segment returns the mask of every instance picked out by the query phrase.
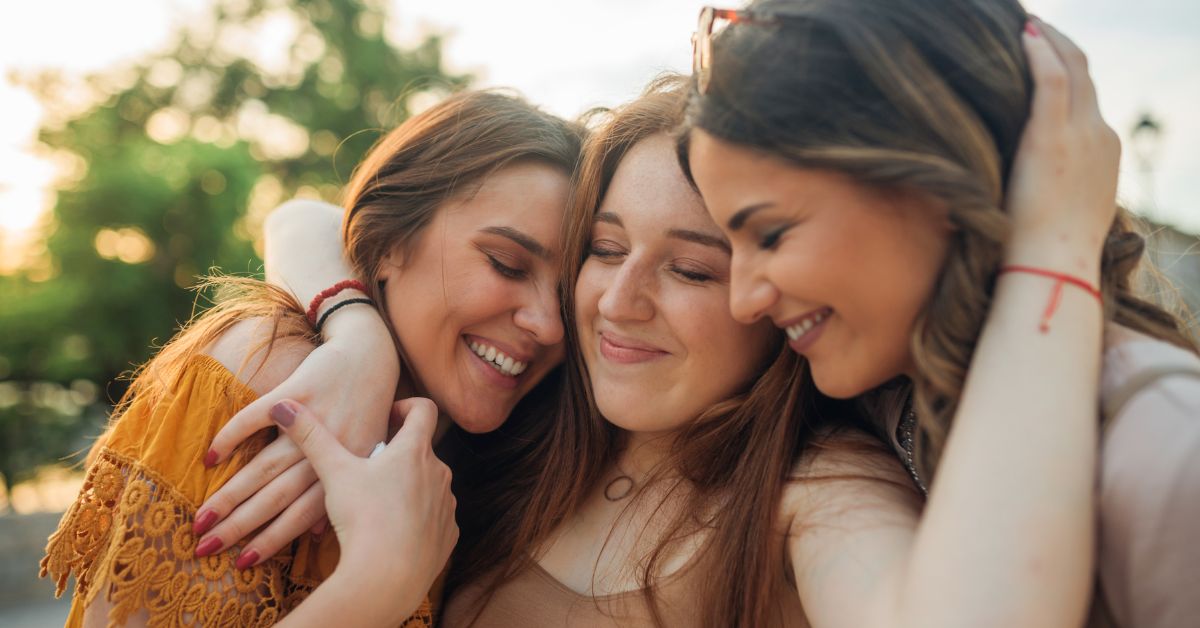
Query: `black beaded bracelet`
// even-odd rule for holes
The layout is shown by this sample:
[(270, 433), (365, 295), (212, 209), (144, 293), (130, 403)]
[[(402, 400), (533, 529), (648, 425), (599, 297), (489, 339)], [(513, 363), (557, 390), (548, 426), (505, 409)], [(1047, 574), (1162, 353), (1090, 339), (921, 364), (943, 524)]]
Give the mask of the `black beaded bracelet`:
[(345, 306), (353, 304), (368, 304), (374, 306), (375, 302), (369, 298), (360, 297), (343, 300), (337, 303), (332, 306), (321, 315), (315, 326), (315, 331), (320, 334), (324, 324), (329, 317), (337, 310)]

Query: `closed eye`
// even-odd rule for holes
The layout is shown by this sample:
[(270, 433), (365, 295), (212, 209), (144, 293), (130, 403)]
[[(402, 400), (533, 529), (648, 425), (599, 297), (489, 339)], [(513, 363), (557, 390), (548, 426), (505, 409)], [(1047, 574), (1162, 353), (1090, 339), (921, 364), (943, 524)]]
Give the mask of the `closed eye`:
[(773, 250), (778, 244), (782, 236), (792, 225), (785, 225), (783, 226), (775, 227), (762, 234), (759, 238), (758, 247), (764, 250)]
[(595, 257), (601, 260), (610, 260), (624, 255), (624, 250), (612, 242), (608, 241), (599, 240), (593, 242), (589, 249), (589, 256)]
[(485, 254), (493, 268), (501, 275), (506, 278), (514, 280), (522, 279), (528, 276), (527, 271), (506, 265), (497, 258), (489, 254)]

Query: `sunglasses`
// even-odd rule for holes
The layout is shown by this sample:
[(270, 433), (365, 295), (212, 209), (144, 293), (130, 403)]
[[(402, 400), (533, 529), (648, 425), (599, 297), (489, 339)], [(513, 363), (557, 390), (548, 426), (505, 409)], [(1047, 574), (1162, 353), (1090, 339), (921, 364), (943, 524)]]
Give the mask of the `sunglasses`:
[(706, 6), (700, 11), (697, 29), (692, 35), (693, 57), (693, 72), (700, 95), (706, 94), (711, 80), (712, 40), (714, 34), (730, 24), (741, 23), (757, 23), (761, 24), (772, 23), (784, 18), (796, 17), (770, 11), (722, 9)]

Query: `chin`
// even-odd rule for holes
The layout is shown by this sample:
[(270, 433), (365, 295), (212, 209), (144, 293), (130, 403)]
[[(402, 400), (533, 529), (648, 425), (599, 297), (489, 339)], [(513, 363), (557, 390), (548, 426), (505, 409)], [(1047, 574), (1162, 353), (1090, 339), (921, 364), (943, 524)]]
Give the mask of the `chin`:
[(481, 434), (496, 431), (508, 418), (512, 408), (508, 408), (503, 414), (498, 414), (493, 410), (471, 409), (464, 409), (458, 412), (452, 412), (448, 413), (454, 423), (466, 432), (474, 434)]
[(864, 384), (860, 379), (837, 373), (830, 373), (813, 365), (811, 372), (814, 383), (819, 392), (831, 398), (842, 400), (853, 398), (869, 390), (872, 386)]

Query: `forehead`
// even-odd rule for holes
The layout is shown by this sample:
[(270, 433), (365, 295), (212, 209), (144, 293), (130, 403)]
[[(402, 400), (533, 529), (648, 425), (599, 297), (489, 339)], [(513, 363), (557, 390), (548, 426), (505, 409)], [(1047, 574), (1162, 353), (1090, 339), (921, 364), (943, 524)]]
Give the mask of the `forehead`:
[(492, 173), (448, 204), (441, 213), (446, 224), (465, 233), (491, 227), (513, 227), (534, 237), (548, 246), (557, 241), (565, 211), (569, 186), (568, 177), (558, 169), (539, 162), (518, 162), (504, 167)]
[(678, 163), (672, 139), (667, 134), (658, 134), (640, 141), (629, 150), (619, 164), (600, 206), (600, 211), (618, 214), (626, 225), (638, 222), (677, 225), (684, 222), (694, 227), (712, 224), (700, 196), (690, 187)]

